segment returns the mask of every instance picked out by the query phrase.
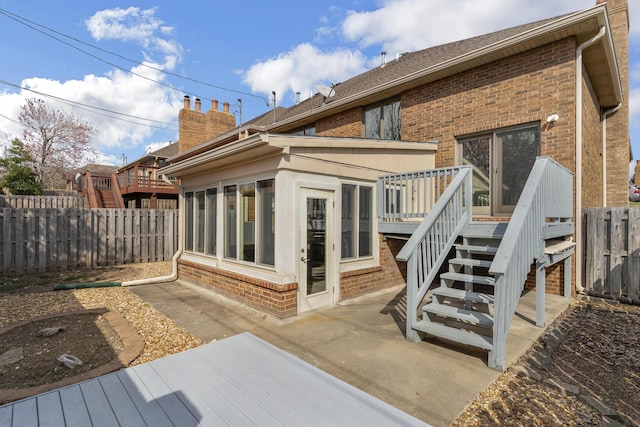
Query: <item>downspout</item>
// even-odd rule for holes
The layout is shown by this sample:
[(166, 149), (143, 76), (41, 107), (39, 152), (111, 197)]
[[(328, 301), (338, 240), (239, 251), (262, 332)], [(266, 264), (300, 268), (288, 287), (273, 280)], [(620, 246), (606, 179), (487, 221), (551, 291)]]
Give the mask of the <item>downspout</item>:
[(603, 26), (595, 36), (578, 46), (576, 50), (576, 162), (575, 166), (576, 176), (576, 213), (575, 224), (576, 234), (580, 239), (576, 246), (576, 290), (580, 293), (584, 293), (585, 289), (582, 285), (582, 275), (583, 277), (582, 264), (583, 253), (582, 246), (582, 179), (582, 103), (583, 57), (583, 50), (600, 40), (605, 34), (607, 28)]
[(606, 207), (608, 203), (607, 198), (607, 147), (607, 117), (612, 114), (619, 110), (623, 106), (621, 101), (617, 106), (613, 108), (602, 113), (602, 158), (603, 180), (602, 184), (603, 202), (602, 200), (603, 207)]
[[(159, 277), (142, 279), (124, 282), (120, 283), (122, 287), (139, 285), (171, 282), (176, 280), (178, 276), (177, 267), (177, 262), (183, 252), (182, 241), (182, 222), (178, 221), (178, 248), (172, 259), (172, 271), (170, 275), (162, 276)], [(180, 188), (172, 182), (164, 174), (160, 176), (163, 181), (177, 188)]]

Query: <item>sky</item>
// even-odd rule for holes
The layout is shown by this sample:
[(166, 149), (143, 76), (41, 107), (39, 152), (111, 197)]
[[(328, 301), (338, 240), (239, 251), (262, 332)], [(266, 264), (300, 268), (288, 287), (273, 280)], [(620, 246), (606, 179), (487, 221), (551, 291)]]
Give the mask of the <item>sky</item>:
[[(393, 59), (397, 53), (418, 50), (595, 6), (595, 0), (344, 0), (246, 0), (237, 2), (171, 1), (164, 0), (131, 2), (96, 0), (84, 2), (65, 0), (0, 0), (0, 50), (4, 59), (0, 71), (0, 146), (8, 146), (11, 139), (22, 136), (17, 116), (26, 98), (43, 98), (52, 109), (62, 109), (93, 124), (96, 131), (92, 143), (97, 153), (95, 163), (123, 165), (178, 139), (177, 117), (185, 95), (202, 98), (203, 110), (209, 110), (212, 98), (229, 104), (238, 124), (271, 110), (273, 106), (272, 90), (276, 92), (275, 104), (284, 107), (294, 105), (297, 91), (302, 101), (314, 94), (316, 85), (338, 83), (379, 64), (381, 50)], [(629, 66), (631, 139), (634, 158), (640, 160), (640, 1), (630, 0)]]

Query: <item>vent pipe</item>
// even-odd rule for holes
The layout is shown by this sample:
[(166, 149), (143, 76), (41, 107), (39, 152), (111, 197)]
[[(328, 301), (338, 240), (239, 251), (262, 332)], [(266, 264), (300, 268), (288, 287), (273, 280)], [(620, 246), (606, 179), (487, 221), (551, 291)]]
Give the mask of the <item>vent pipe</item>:
[(381, 67), (384, 67), (386, 64), (386, 51), (382, 51), (381, 54)]

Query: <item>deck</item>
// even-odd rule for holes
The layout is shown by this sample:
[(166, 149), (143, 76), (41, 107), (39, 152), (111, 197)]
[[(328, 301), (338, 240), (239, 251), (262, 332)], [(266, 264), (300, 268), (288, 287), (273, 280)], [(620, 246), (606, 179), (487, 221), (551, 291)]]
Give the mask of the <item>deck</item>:
[(283, 351), (249, 333), (243, 333), (187, 351), (9, 404), (0, 407), (0, 426), (170, 426), (174, 425), (191, 426), (251, 425), (274, 426), (334, 425), (339, 426), (396, 426), (400, 425), (423, 426), (427, 424)]

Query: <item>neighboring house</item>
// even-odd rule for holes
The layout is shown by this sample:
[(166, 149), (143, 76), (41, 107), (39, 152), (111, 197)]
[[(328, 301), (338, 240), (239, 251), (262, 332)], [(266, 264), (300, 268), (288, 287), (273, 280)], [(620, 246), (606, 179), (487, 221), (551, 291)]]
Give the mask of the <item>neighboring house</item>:
[(168, 183), (158, 175), (158, 169), (166, 165), (166, 159), (178, 153), (178, 143), (172, 143), (162, 148), (147, 154), (139, 159), (120, 168), (111, 166), (98, 170), (87, 168), (81, 172), (79, 191), (85, 196), (88, 207), (97, 208), (117, 208), (176, 209), (178, 205), (178, 198), (179, 190), (173, 183), (174, 179), (170, 178)]
[(109, 165), (89, 164), (77, 170), (73, 178), (73, 183), (69, 186), (69, 178), (67, 187), (75, 188), (85, 199), (85, 206), (88, 208), (110, 208), (117, 207), (111, 184), (111, 176), (118, 170), (118, 166)]
[[(160, 173), (181, 179), (181, 227), (183, 252), (178, 262), (178, 278), (211, 288), (225, 296), (281, 318), (407, 282), (407, 339), (418, 340), (426, 333), (489, 350), (489, 366), (504, 369), (504, 341), (520, 295), (525, 286), (538, 289), (539, 314), (544, 312), (544, 291), (567, 295), (581, 288), (581, 226), (581, 207), (627, 204), (629, 145), (627, 62), (628, 6), (625, 0), (617, 0), (581, 11), (403, 55), (343, 82), (289, 108), (277, 108), (237, 128), (226, 103), (223, 112), (218, 111), (217, 100), (205, 115), (198, 99), (193, 111), (188, 96), (180, 113), (180, 151)], [(433, 290), (432, 304), (425, 308), (421, 322), (415, 315), (426, 292), (447, 260), (449, 272), (439, 275), (443, 286)], [(439, 322), (448, 317), (457, 327)]]

